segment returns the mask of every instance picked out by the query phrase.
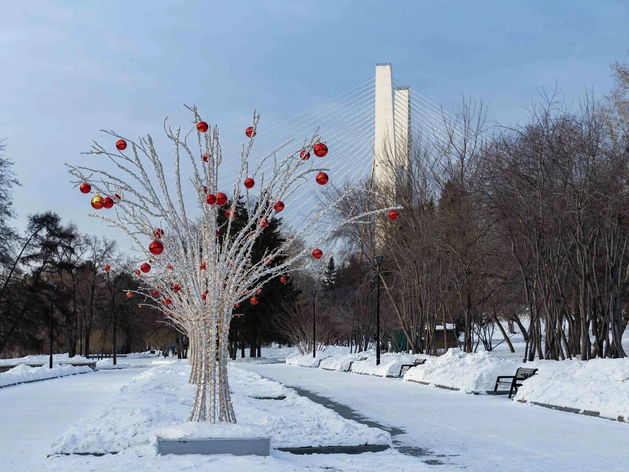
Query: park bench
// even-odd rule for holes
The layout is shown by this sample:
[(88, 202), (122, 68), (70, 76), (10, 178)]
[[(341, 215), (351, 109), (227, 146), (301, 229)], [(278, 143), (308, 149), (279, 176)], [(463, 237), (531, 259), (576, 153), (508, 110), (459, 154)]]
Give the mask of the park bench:
[(426, 362), (426, 359), (422, 358), (418, 358), (417, 360), (416, 358), (413, 364), (403, 364), (400, 369), (400, 373), (399, 376), (402, 377), (403, 373), (404, 373), (410, 369), (410, 368), (422, 365)]
[(499, 385), (509, 385), (510, 387), (508, 398), (511, 398), (512, 395), (517, 392), (518, 387), (522, 386), (522, 382), (527, 379), (533, 376), (539, 370), (536, 368), (525, 368), (521, 367), (517, 369), (515, 376), (498, 376), (496, 382), (493, 394), (496, 395), (498, 390)]

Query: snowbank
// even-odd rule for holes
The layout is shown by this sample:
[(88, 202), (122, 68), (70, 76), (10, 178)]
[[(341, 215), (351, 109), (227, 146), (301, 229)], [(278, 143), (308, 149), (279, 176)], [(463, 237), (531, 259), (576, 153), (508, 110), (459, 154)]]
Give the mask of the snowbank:
[(80, 366), (76, 367), (68, 365), (54, 365), (51, 370), (48, 366), (38, 367), (33, 367), (23, 364), (0, 374), (0, 387), (4, 387), (21, 383), (54, 378), (84, 373), (93, 371), (89, 366)]
[[(369, 352), (367, 359), (361, 361), (359, 360), (354, 362), (351, 367), (351, 372), (361, 374), (385, 377), (399, 377), (403, 365), (408, 364), (413, 364), (417, 358), (425, 358), (428, 356), (422, 355), (417, 355), (397, 353), (387, 353), (381, 354), (380, 365), (376, 365), (376, 357), (375, 352)], [(365, 357), (365, 352), (362, 356)]]
[(128, 363), (124, 363), (119, 362), (115, 365), (113, 365), (113, 359), (108, 357), (107, 359), (103, 359), (96, 362), (96, 366), (98, 370), (106, 370), (123, 369), (137, 367), (141, 367), (141, 365), (132, 365)]
[[(488, 391), (493, 391), (497, 377), (501, 375), (514, 375), (515, 371), (522, 365), (518, 360), (501, 358), (485, 351), (474, 353), (465, 353), (457, 349), (450, 349), (444, 355), (437, 357), (428, 357), (425, 364), (410, 369), (404, 376), (404, 380), (430, 384), (460, 390), (467, 393), (484, 393)], [(526, 365), (533, 368), (532, 364)]]
[[(156, 366), (135, 377), (118, 395), (68, 430), (53, 446), (52, 453), (103, 453), (118, 452), (131, 448), (154, 448), (144, 452), (154, 454), (158, 431), (166, 427), (181, 425), (186, 422), (192, 405), (194, 386), (188, 383), (190, 366), (183, 362)], [(271, 438), (273, 447), (301, 447), (376, 444), (390, 444), (390, 433), (343, 418), (335, 412), (315, 403), (278, 383), (235, 367), (229, 367), (230, 381), (235, 411), (240, 425), (254, 425), (266, 431)], [(262, 399), (253, 397), (283, 397), (284, 399)]]
[(622, 417), (624, 421), (629, 421), (629, 358), (622, 359), (593, 359), (586, 362), (577, 360), (557, 361), (539, 361), (534, 364), (540, 369), (536, 375), (525, 381), (515, 397), (519, 401), (532, 402), (575, 409), (581, 411), (587, 410), (600, 413), (603, 417), (614, 419)]
[(356, 362), (360, 360), (368, 357), (368, 353), (363, 352), (361, 353), (343, 354), (339, 354), (333, 355), (325, 359), (321, 360), (319, 367), (326, 370), (341, 371), (346, 372), (350, 371), (351, 366)]
[[(43, 364), (48, 365), (49, 359), (49, 354), (43, 354), (41, 355), (31, 355), (19, 358), (0, 359), (0, 365), (13, 364)], [(74, 357), (70, 358), (67, 352), (63, 354), (53, 354), (53, 363), (66, 362), (80, 362), (93, 360), (80, 355), (75, 355)]]
[(304, 367), (319, 367), (321, 361), (335, 355), (346, 355), (348, 348), (340, 346), (327, 346), (316, 353), (316, 357), (313, 358), (312, 353), (307, 353), (303, 355), (296, 353), (289, 355), (286, 359), (286, 364)]

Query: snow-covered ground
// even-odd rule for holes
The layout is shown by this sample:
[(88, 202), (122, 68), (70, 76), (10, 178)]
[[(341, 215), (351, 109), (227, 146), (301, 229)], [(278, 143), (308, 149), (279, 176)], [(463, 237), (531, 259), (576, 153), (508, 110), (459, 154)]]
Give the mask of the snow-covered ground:
[[(369, 419), (391, 428), (395, 445), (403, 452), (419, 454), (422, 461), (446, 464), (437, 466), (434, 470), (448, 470), (448, 464), (457, 470), (484, 471), (490, 470), (513, 471), (627, 472), (627, 444), (629, 440), (629, 425), (600, 419), (542, 408), (487, 395), (466, 395), (461, 393), (394, 379), (335, 372), (322, 369), (304, 369), (282, 364), (270, 365), (252, 365), (245, 368), (290, 386), (306, 389), (350, 408)], [(375, 467), (365, 470), (379, 470)]]
[(55, 378), (84, 373), (93, 372), (89, 366), (73, 366), (56, 364), (51, 370), (48, 366), (38, 367), (31, 367), (25, 364), (22, 364), (7, 371), (0, 374), (0, 387), (12, 386), (17, 384)]

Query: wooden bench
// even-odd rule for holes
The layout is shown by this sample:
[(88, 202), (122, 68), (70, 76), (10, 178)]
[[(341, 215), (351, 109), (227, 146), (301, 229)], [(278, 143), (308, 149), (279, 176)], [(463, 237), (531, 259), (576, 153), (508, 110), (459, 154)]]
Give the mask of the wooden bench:
[(422, 365), (426, 362), (426, 358), (419, 358), (415, 360), (413, 364), (403, 364), (400, 369), (400, 373), (399, 376), (402, 377), (403, 373), (407, 372), (410, 368)]
[(522, 382), (527, 379), (535, 375), (538, 370), (537, 368), (525, 368), (521, 367), (517, 369), (515, 376), (498, 376), (496, 382), (493, 394), (496, 395), (498, 390), (499, 385), (509, 385), (510, 387), (508, 398), (511, 398), (512, 395), (517, 392), (518, 387), (522, 386)]

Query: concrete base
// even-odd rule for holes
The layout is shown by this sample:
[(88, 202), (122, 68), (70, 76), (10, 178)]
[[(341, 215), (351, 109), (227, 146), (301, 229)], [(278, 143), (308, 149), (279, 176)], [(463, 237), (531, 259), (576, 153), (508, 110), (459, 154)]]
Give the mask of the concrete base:
[(179, 439), (164, 439), (158, 438), (157, 445), (157, 452), (162, 455), (171, 454), (201, 454), (205, 455), (224, 454), (230, 454), (240, 456), (250, 455), (265, 456), (270, 456), (270, 438), (237, 438)]

